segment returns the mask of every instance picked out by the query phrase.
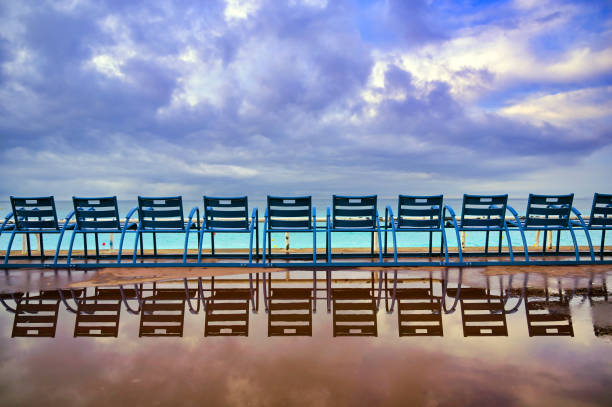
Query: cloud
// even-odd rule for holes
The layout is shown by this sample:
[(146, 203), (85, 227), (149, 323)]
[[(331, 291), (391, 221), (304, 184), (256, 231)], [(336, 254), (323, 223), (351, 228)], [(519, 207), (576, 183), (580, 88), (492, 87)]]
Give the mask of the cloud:
[[(529, 5), (506, 2), (493, 6), (472, 7), (422, 2), (404, 2), (295, 1), (284, 4), (262, 1), (210, 1), (205, 8), (196, 2), (140, 4), (117, 2), (50, 2), (34, 9), (20, 3), (4, 3), (0, 17), (0, 82), (1, 194), (40, 194), (41, 189), (65, 198), (82, 191), (92, 194), (182, 193), (188, 195), (235, 193), (288, 193), (375, 192), (391, 194), (415, 189), (458, 195), (466, 189), (486, 183), (533, 179), (567, 165), (588, 177), (588, 158), (611, 144), (609, 75), (611, 58), (609, 16), (598, 14), (599, 7), (555, 2)], [(575, 183), (576, 192), (591, 194), (581, 183)]]

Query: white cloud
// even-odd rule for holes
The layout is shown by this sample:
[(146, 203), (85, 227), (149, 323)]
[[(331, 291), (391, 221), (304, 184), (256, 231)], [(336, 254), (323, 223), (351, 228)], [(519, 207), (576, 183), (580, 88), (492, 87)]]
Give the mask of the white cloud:
[(552, 94), (538, 95), (533, 95), (498, 111), (503, 115), (520, 118), (537, 123), (548, 122), (553, 124), (566, 126), (576, 121), (594, 119), (607, 119), (612, 118), (612, 86), (597, 88), (590, 88)]
[(259, 9), (260, 5), (259, 0), (226, 0), (226, 6), (224, 12), (225, 21), (230, 22), (247, 19), (251, 15), (255, 13)]
[[(528, 9), (523, 16), (518, 17), (515, 24), (495, 24), (479, 25), (461, 30), (449, 40), (431, 44), (406, 52), (399, 52), (395, 50), (373, 53), (377, 61), (372, 77), (372, 84), (379, 82), (385, 66), (392, 64), (399, 66), (413, 74), (415, 87), (424, 87), (432, 81), (448, 82), (452, 95), (469, 103), (491, 90), (499, 90), (517, 83), (535, 81), (541, 83), (572, 82), (612, 72), (612, 45), (599, 49), (583, 44), (561, 51), (555, 55), (539, 55), (533, 44), (533, 40), (543, 35), (554, 35), (567, 30), (568, 25), (573, 24), (572, 18), (580, 13), (579, 8), (569, 5), (538, 4), (523, 1), (516, 5)], [(608, 44), (612, 43), (612, 32), (606, 32), (604, 36), (610, 37)], [(479, 72), (488, 74), (485, 81)]]

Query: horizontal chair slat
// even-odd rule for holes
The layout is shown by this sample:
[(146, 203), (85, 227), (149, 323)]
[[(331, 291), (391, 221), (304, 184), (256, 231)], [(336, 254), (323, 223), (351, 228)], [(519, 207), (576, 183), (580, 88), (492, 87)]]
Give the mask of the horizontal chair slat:
[(433, 196), (429, 197), (421, 196), (411, 196), (399, 195), (399, 205), (416, 206), (429, 206), (436, 205), (441, 206), (443, 201), (443, 196)]
[(309, 209), (297, 209), (293, 210), (289, 209), (277, 209), (271, 208), (269, 211), (269, 216), (272, 217), (309, 217), (311, 210)]
[(48, 228), (57, 229), (58, 227), (57, 223), (53, 220), (32, 221), (28, 220), (21, 220), (17, 223), (19, 224), (19, 228), (34, 229), (43, 229)]
[(245, 220), (240, 221), (224, 220), (208, 220), (206, 223), (207, 228), (235, 228), (246, 229), (248, 226), (248, 222)]
[(35, 197), (31, 198), (25, 197), (12, 197), (13, 204), (16, 206), (25, 207), (54, 207), (54, 201), (53, 197)]
[(399, 227), (425, 227), (429, 228), (434, 227), (438, 227), (440, 224), (440, 219), (409, 219), (399, 218), (399, 224), (398, 222)]
[(573, 194), (567, 195), (535, 195), (531, 194), (529, 197), (529, 203), (532, 205), (545, 205), (554, 204), (558, 205), (562, 204), (571, 205), (573, 201)]
[(571, 212), (571, 208), (567, 207), (556, 208), (536, 207), (531, 207), (527, 209), (529, 215), (537, 215), (560, 216), (569, 216), (570, 212)]
[(441, 216), (441, 208), (422, 208), (418, 209), (404, 208), (400, 208), (398, 215), (401, 216), (413, 216), (418, 217)]
[(374, 220), (370, 219), (369, 220), (355, 219), (336, 219), (333, 225), (335, 229), (336, 228), (341, 228), (345, 227), (347, 228), (356, 227), (361, 228), (370, 227), (374, 227)]
[(248, 202), (247, 197), (225, 198), (220, 198), (204, 197), (204, 203), (205, 207), (246, 207)]
[(463, 210), (463, 215), (468, 216), (503, 216), (506, 208), (479, 208), (465, 207)]
[(19, 209), (16, 209), (17, 216), (26, 217), (54, 217), (55, 215), (55, 211), (51, 209), (44, 209), (40, 210), (34, 209), (23, 209), (17, 208)]
[(605, 218), (601, 217), (594, 217), (596, 218), (591, 218), (589, 222), (589, 225), (594, 226), (612, 226), (612, 217)]
[(143, 218), (168, 218), (183, 217), (183, 213), (180, 209), (164, 210), (153, 210), (143, 209), (142, 212)]
[(78, 207), (78, 206), (83, 207), (116, 207), (116, 198), (112, 197), (113, 198), (73, 198), (74, 205)]
[(312, 202), (311, 197), (268, 197), (268, 206), (288, 207), (295, 206), (305, 206), (310, 207)]
[(143, 227), (148, 228), (173, 229), (184, 229), (184, 222), (181, 220), (149, 220), (145, 219), (141, 221)]
[(470, 195), (464, 195), (464, 201), (463, 199), (464, 204), (471, 205), (480, 205), (501, 204), (507, 204), (507, 195), (478, 196)]
[(107, 221), (80, 221), (79, 224), (80, 228), (93, 229), (115, 229), (119, 230), (120, 225), (119, 221), (115, 220), (111, 220)]
[(528, 218), (525, 223), (526, 227), (535, 226), (566, 226), (568, 223), (568, 219), (550, 218)]
[(612, 215), (612, 207), (595, 207), (593, 210), (593, 215)]
[(110, 210), (95, 210), (77, 209), (76, 214), (77, 218), (95, 218), (93, 219), (102, 218), (116, 218), (118, 215), (114, 209)]
[(601, 204), (612, 204), (612, 194), (602, 194), (596, 193), (594, 197), (596, 203)]
[(144, 207), (178, 207), (182, 206), (182, 199), (179, 197), (170, 197), (166, 198), (162, 197), (158, 198), (149, 198), (139, 197), (139, 204)]
[(375, 216), (375, 208), (360, 209), (356, 208), (334, 208), (334, 216), (347, 216), (351, 217), (364, 216), (371, 217)]
[(208, 209), (206, 212), (207, 217), (212, 218), (247, 218), (247, 213), (245, 209), (237, 210), (224, 210)]
[(286, 220), (270, 219), (269, 222), (270, 228), (311, 228), (311, 223), (307, 220)]
[(357, 196), (334, 196), (333, 201), (334, 207), (339, 206), (375, 206), (377, 202), (377, 196), (365, 196), (361, 197)]

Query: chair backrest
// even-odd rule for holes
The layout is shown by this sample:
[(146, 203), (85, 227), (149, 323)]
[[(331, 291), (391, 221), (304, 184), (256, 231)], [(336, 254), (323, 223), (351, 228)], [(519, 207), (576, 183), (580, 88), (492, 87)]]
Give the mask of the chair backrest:
[(603, 194), (595, 193), (589, 221), (589, 226), (608, 227), (612, 228), (612, 194)]
[(525, 224), (526, 227), (556, 226), (567, 227), (569, 222), (574, 194), (565, 195), (540, 195), (530, 194), (528, 200)]
[(207, 228), (243, 229), (247, 229), (249, 225), (248, 218), (248, 199), (246, 196), (242, 197), (211, 197), (203, 196), (204, 206), (204, 213)]
[(365, 196), (343, 196), (333, 195), (333, 228), (372, 228), (376, 227), (377, 195)]
[(11, 196), (10, 199), (16, 225), (16, 229), (20, 230), (41, 229), (59, 229), (55, 204), (53, 196), (43, 197), (17, 197)]
[(96, 229), (109, 229), (120, 230), (120, 221), (116, 196), (111, 197), (99, 197), (95, 198), (73, 197), (73, 203), (77, 225), (79, 230)]
[(269, 218), (269, 229), (277, 228), (302, 229), (312, 229), (312, 201), (311, 196), (295, 197), (283, 197), (267, 196), (267, 203)]
[(474, 228), (482, 227), (487, 228), (500, 228), (504, 227), (505, 217), (508, 195), (472, 195), (464, 194), (463, 199), (461, 219), (461, 227)]
[(181, 196), (175, 197), (144, 197), (138, 196), (138, 207), (139, 219), (142, 229), (164, 229), (185, 230), (183, 214), (183, 205)]
[(413, 228), (440, 228), (442, 223), (443, 195), (431, 196), (417, 196), (399, 195), (397, 216), (398, 220), (398, 227)]

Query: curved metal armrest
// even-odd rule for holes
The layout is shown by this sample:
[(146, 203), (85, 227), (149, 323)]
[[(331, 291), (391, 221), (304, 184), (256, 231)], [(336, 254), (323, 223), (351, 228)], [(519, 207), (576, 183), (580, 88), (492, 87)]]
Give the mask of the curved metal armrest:
[[(131, 209), (130, 210), (127, 215), (126, 215), (124, 224), (124, 228), (127, 228), (130, 220), (135, 212), (138, 210), (138, 207), (135, 207)], [(134, 222), (132, 222), (132, 224), (137, 224)]]
[(74, 210), (73, 209), (64, 219), (64, 228), (69, 229), (71, 229), (75, 227), (77, 225), (67, 226), (66, 226), (70, 220), (75, 214)]
[(456, 219), (456, 215), (453, 209), (448, 205), (444, 205), (443, 212), (443, 223), (446, 216), (446, 211), (448, 210), (449, 213), (452, 218), (452, 222), (454, 227), (457, 227)]
[(393, 211), (390, 205), (387, 205), (385, 209), (387, 213), (387, 210), (390, 215), (390, 218), (393, 223), (394, 217)]
[(514, 217), (516, 222), (520, 223), (520, 219), (518, 214), (516, 210), (512, 207), (508, 205), (507, 204), (506, 208), (508, 212), (509, 210)]
[(188, 224), (190, 225), (192, 222), (192, 218), (195, 212), (196, 215), (197, 213), (197, 215), (196, 219), (198, 224), (198, 228), (199, 228), (199, 224), (200, 214), (199, 209), (197, 206), (192, 208), (188, 216)]
[(251, 218), (251, 223), (250, 228), (253, 228), (258, 220), (258, 208), (256, 207), (254, 207), (252, 211)]
[(5, 229), (6, 225), (8, 222), (13, 216), (13, 212), (11, 212), (6, 215), (2, 224), (0, 227), (0, 235)]
[(316, 230), (316, 208), (314, 205), (312, 208), (312, 224), (313, 230), (317, 231)]

